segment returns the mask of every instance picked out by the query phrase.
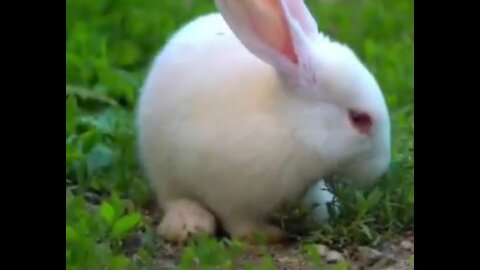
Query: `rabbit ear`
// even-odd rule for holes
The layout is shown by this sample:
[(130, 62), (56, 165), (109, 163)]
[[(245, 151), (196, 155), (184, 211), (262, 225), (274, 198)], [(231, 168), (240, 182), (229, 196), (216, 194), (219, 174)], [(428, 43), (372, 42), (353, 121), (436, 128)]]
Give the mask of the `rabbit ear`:
[(301, 28), (307, 37), (311, 38), (318, 34), (318, 27), (316, 22), (314, 18), (308, 9), (303, 0), (287, 0), (283, 1), (291, 17), (295, 19), (299, 23)]
[(218, 7), (228, 25), (247, 49), (261, 59), (279, 70), (286, 72), (290, 72), (297, 69), (300, 63), (308, 58), (308, 39), (317, 34), (317, 26), (315, 21), (302, 0), (215, 0)]

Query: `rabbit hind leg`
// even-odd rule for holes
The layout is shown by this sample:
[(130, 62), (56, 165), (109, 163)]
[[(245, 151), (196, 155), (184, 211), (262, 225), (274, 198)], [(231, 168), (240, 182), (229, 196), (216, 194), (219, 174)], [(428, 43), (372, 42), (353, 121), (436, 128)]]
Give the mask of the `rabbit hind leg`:
[(189, 240), (201, 234), (214, 235), (216, 231), (216, 220), (214, 215), (200, 204), (192, 200), (180, 199), (181, 200), (176, 200), (166, 203), (165, 208), (164, 215), (160, 223), (157, 228), (157, 233), (168, 241), (181, 245), (185, 244)]

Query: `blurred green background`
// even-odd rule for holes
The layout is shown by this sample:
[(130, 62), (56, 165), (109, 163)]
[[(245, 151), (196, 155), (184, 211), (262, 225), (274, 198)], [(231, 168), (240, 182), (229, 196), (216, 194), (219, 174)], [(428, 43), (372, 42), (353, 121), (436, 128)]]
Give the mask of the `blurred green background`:
[[(67, 269), (101, 269), (102, 265), (110, 269), (124, 269), (151, 261), (159, 245), (154, 240), (151, 220), (144, 207), (152, 198), (145, 180), (139, 170), (135, 147), (135, 133), (133, 118), (138, 93), (153, 58), (171, 34), (184, 23), (199, 14), (216, 11), (212, 0), (66, 0), (66, 139), (67, 213)], [(368, 0), (306, 0), (322, 31), (351, 46), (376, 76), (386, 96), (392, 119), (393, 137), (393, 160), (390, 172), (381, 183), (371, 189), (359, 191), (345, 186), (338, 191), (345, 202), (345, 215), (332, 225), (310, 235), (312, 241), (330, 241), (334, 243), (372, 243), (413, 227), (413, 190), (414, 34), (413, 1)], [(140, 235), (142, 240), (134, 253), (141, 259), (134, 260), (125, 251), (124, 242), (133, 234)]]

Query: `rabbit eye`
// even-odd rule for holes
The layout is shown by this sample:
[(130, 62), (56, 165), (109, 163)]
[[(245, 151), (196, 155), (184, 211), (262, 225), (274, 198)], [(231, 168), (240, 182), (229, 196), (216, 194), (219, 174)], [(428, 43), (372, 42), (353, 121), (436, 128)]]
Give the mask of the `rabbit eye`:
[(372, 120), (370, 116), (366, 113), (353, 110), (349, 110), (349, 117), (350, 121), (354, 127), (356, 129), (361, 133), (369, 133), (371, 129), (372, 125)]

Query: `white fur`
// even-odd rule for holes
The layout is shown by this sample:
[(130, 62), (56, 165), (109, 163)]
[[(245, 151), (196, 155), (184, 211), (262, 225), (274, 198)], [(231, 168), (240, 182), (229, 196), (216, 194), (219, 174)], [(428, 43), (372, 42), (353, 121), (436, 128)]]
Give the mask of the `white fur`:
[(314, 222), (319, 225), (324, 224), (328, 222), (330, 218), (330, 214), (328, 208), (328, 204), (331, 204), (333, 207), (334, 213), (338, 214), (340, 211), (339, 203), (335, 199), (334, 194), (330, 192), (324, 180), (322, 179), (315, 183), (312, 187), (308, 189), (302, 201), (307, 208), (311, 211), (310, 213)]
[[(142, 164), (161, 205), (184, 198), (197, 201), (216, 214), (228, 229), (262, 219), (283, 202), (299, 199), (315, 181), (333, 173), (342, 173), (367, 180), (378, 176), (385, 171), (389, 161), (389, 131), (387, 111), (380, 91), (373, 78), (347, 47), (330, 41), (322, 35), (315, 36), (317, 49), (313, 52), (321, 62), (312, 61), (309, 68), (322, 72), (321, 80), (296, 82), (291, 78), (284, 77), (273, 67), (244, 46), (219, 13), (199, 17), (183, 27), (170, 39), (154, 62), (139, 99), (138, 116), (138, 143)], [(370, 137), (360, 136), (352, 129), (342, 106), (361, 106), (377, 116), (374, 134)], [(314, 193), (313, 199), (325, 201), (324, 193)], [(310, 87), (323, 90), (316, 92), (309, 91)], [(369, 158), (376, 158), (371, 162), (364, 162)]]

